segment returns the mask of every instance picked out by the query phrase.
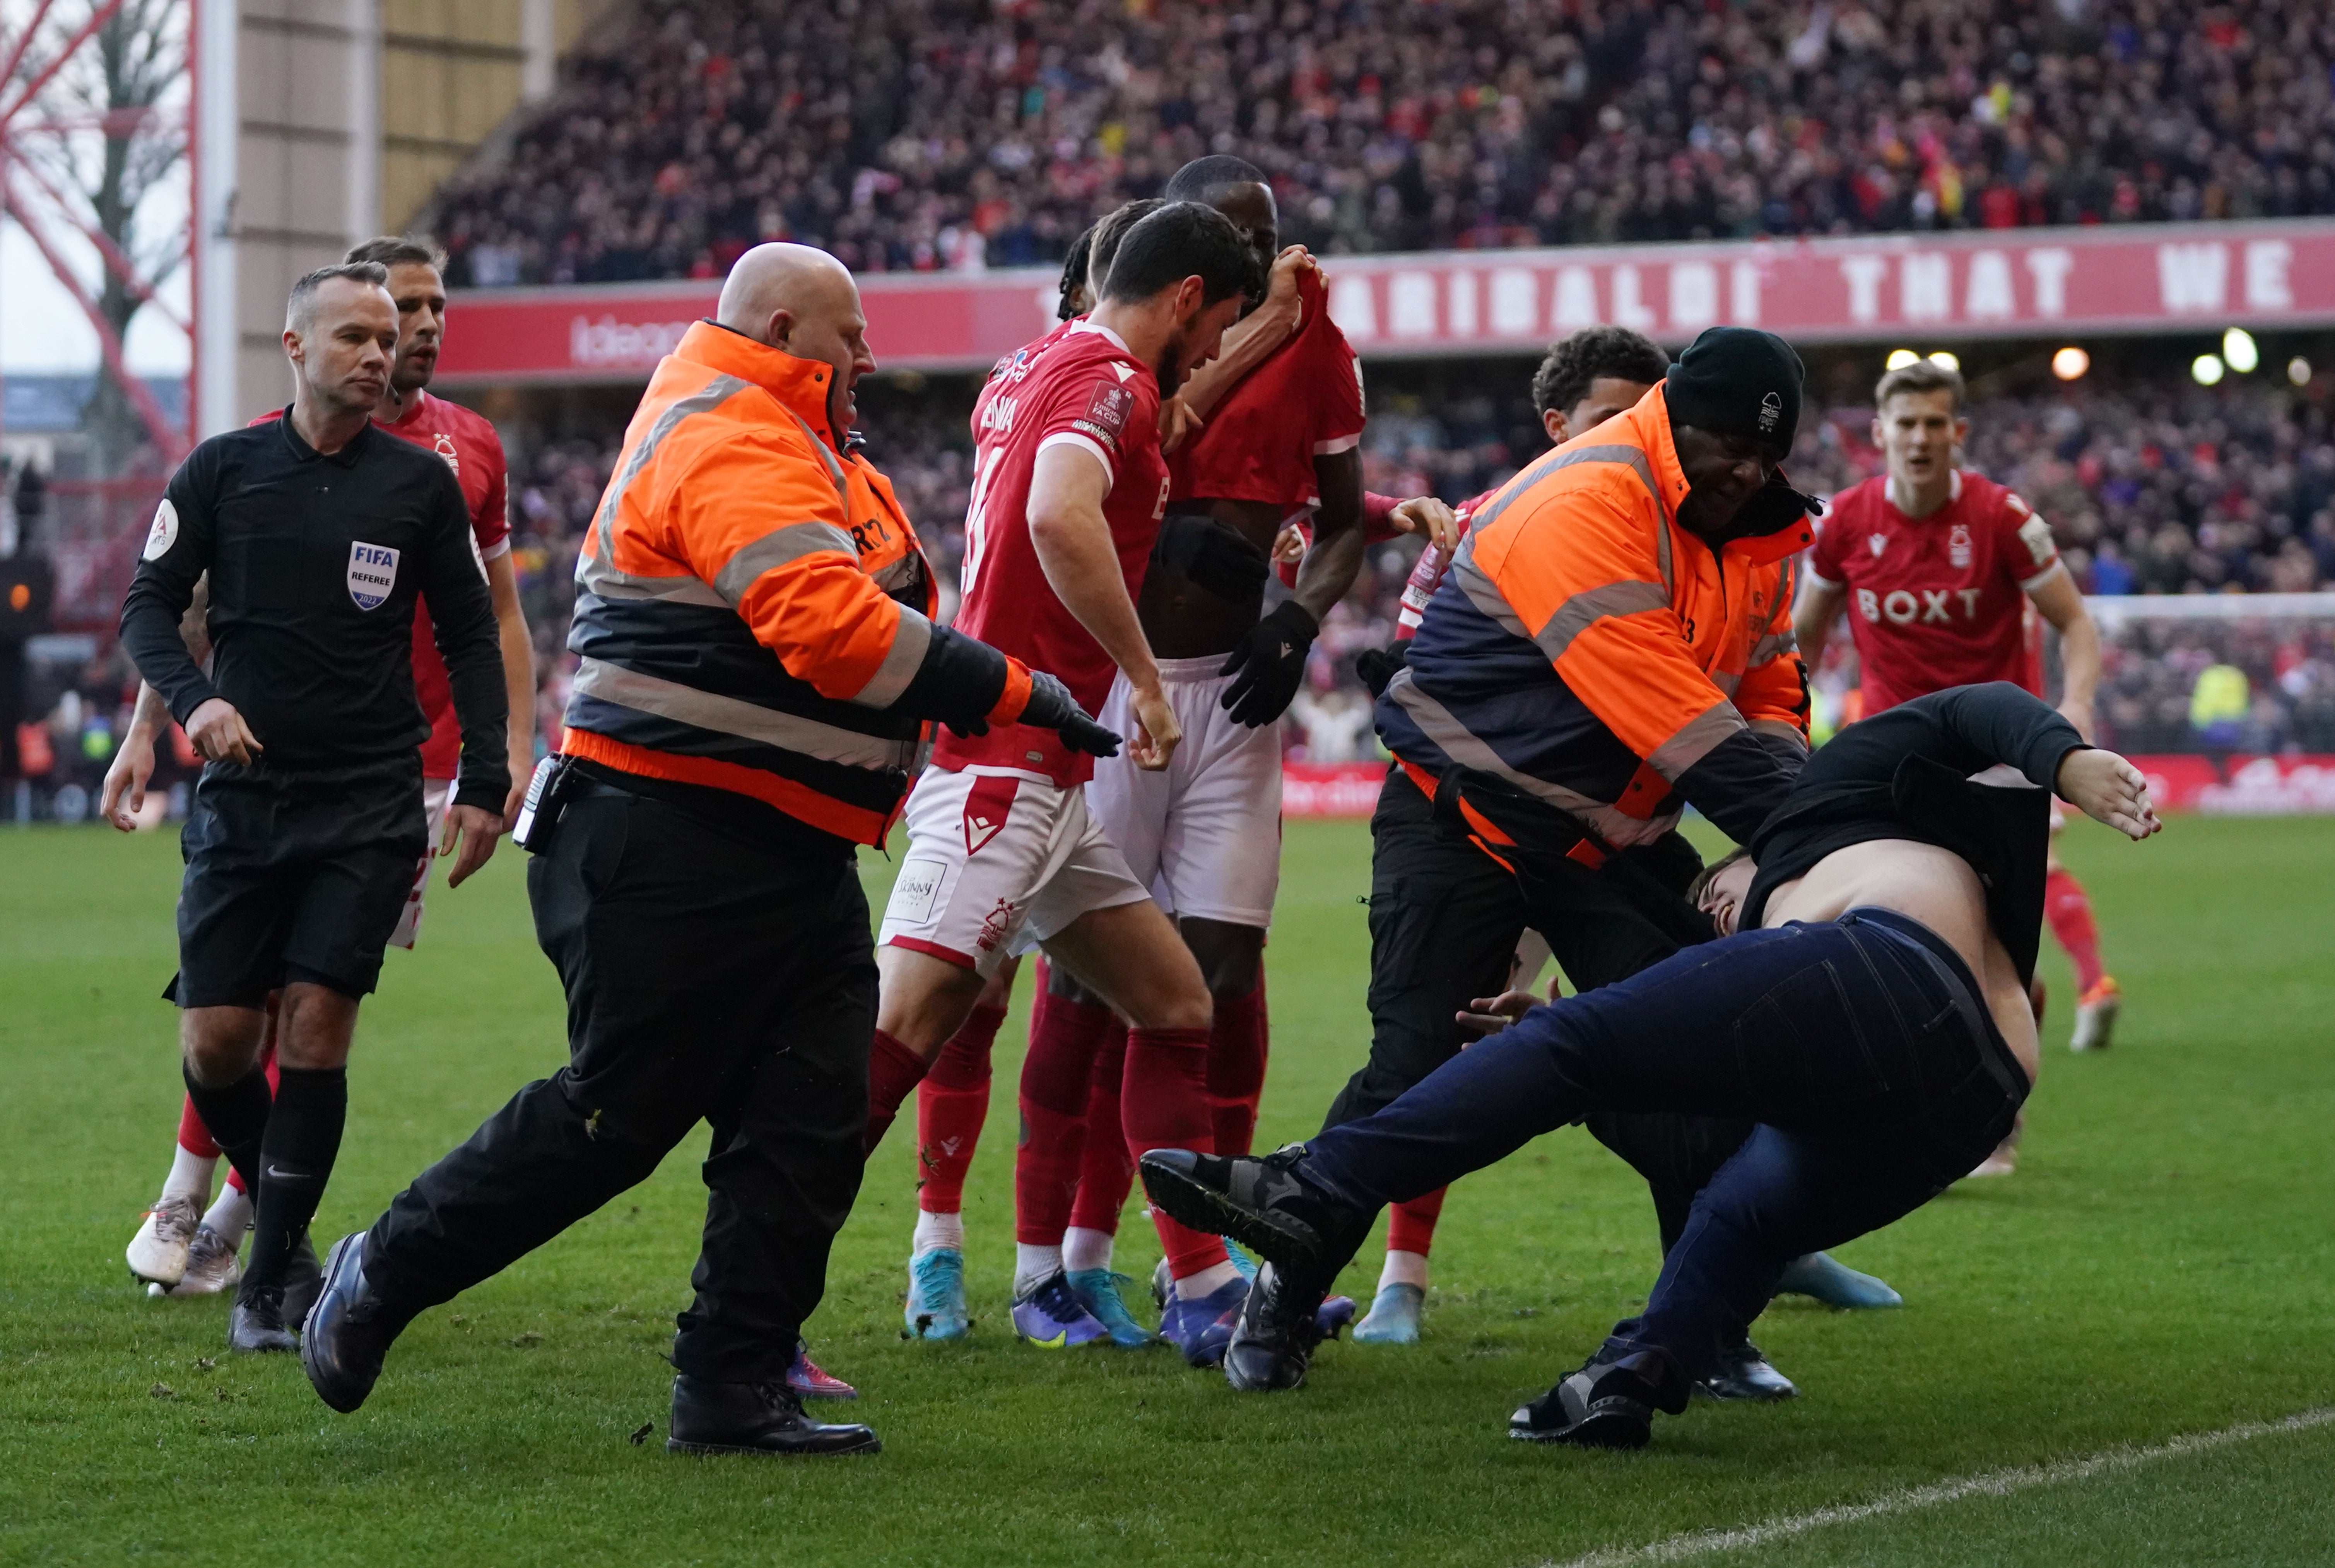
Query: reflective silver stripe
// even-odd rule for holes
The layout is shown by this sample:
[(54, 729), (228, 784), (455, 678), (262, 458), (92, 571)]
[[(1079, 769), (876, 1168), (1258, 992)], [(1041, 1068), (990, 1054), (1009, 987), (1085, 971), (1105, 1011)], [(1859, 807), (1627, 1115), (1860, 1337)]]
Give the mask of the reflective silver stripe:
[(1686, 723), (1645, 760), (1662, 778), (1672, 783), (1729, 738), (1748, 729), (1744, 721), (1729, 701), (1721, 701)]
[[(662, 411), (609, 484), (594, 523), (601, 560), (613, 563), (613, 522), (624, 494), (678, 424), (693, 415), (712, 411), (749, 386), (745, 380), (725, 374), (718, 375), (697, 392), (677, 400)], [(581, 579), (582, 567), (580, 552), (578, 575)]]
[(1581, 463), (1607, 462), (1624, 464), (1635, 470), (1654, 503), (1658, 520), (1668, 517), (1646, 453), (1636, 446), (1616, 443), (1570, 450), (1560, 449), (1536, 462), (1525, 474), (1510, 483), (1493, 503), (1471, 520), (1471, 532), (1491, 526), (1514, 500), (1551, 473)]
[(789, 412), (826, 468), (838, 500), (848, 518), (850, 514), (847, 482), (843, 470), (825, 441), (821, 440), (809, 424), (790, 408)]
[(1674, 810), (1649, 819), (1638, 819), (1572, 789), (1511, 767), (1439, 702), (1419, 689), (1411, 671), (1399, 672), (1386, 691), (1431, 742), (1461, 765), (1497, 776), (1543, 800), (1580, 818), (1607, 842), (1619, 848), (1652, 840), (1674, 827), (1681, 815)]
[(1553, 664), (1561, 659), (1571, 642), (1599, 620), (1670, 608), (1670, 595), (1661, 584), (1634, 580), (1607, 584), (1575, 595), (1562, 604), (1533, 638)]
[(1669, 521), (1658, 514), (1656, 524), (1658, 570), (1666, 591), (1671, 596), (1675, 597), (1675, 582), (1672, 562), (1672, 546)]
[(839, 552), (857, 568), (858, 558), (851, 536), (844, 529), (826, 521), (809, 521), (783, 525), (738, 548), (717, 574), (712, 586), (723, 602), (734, 607), (756, 581), (769, 572), (808, 555), (823, 551)]
[(1754, 644), (1747, 663), (1747, 668), (1758, 668), (1787, 653), (1797, 652), (1797, 635), (1794, 631), (1788, 630), (1782, 633), (1765, 635)]
[(921, 551), (910, 551), (873, 575), (873, 580), (887, 592), (911, 586), (917, 581), (924, 564)]
[(1474, 544), (1479, 534), (1473, 528), (1463, 538), (1451, 564), (1450, 574), (1472, 605), (1514, 636), (1528, 639), (1531, 634), (1486, 572), (1474, 562)]
[(693, 575), (641, 576), (616, 571), (598, 557), (586, 557), (579, 554), (575, 581), (579, 592), (611, 600), (653, 600), (719, 608), (729, 607), (722, 595)]
[(1742, 676), (1739, 673), (1718, 672), (1710, 674), (1710, 678), (1715, 685), (1731, 700), (1739, 688)]
[(887, 740), (683, 685), (596, 659), (583, 659), (572, 689), (575, 693), (701, 729), (749, 740), (828, 762), (875, 769), (898, 766), (915, 743)]
[(932, 624), (923, 614), (905, 605), (899, 606), (899, 621), (889, 651), (867, 682), (848, 700), (857, 704), (872, 708), (887, 708), (899, 698), (921, 667), (932, 640)]

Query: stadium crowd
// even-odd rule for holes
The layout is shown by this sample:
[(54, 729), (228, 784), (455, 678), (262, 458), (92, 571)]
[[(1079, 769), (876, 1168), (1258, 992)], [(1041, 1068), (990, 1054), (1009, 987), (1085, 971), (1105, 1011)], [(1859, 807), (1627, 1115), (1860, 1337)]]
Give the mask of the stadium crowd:
[(1641, 0), (1397, 0), (974, 4), (970, 0), (873, 0), (850, 9), (742, 0), (644, 0), (571, 63), (556, 95), (441, 189), (432, 224), (452, 254), (449, 282), (483, 286), (719, 276), (748, 244), (784, 237), (824, 247), (857, 270), (960, 268), (1051, 261), (1086, 224), (1202, 151), (1237, 150), (1269, 169), (1281, 197), (1284, 237), (1327, 253), (2335, 213), (2335, 15), (2310, 0), (2180, 7), (2158, 0), (1794, 1), (1691, 7)]

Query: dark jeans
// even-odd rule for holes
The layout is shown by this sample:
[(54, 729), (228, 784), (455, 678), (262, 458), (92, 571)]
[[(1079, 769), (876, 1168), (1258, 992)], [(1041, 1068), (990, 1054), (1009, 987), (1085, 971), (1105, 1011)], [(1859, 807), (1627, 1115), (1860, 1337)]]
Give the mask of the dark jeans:
[(1844, 1243), (1902, 1217), (1964, 1174), (2008, 1133), (2029, 1082), (1986, 1012), (1968, 968), (1933, 932), (1895, 913), (1865, 908), (1827, 924), (1793, 924), (1690, 949), (1631, 980), (1550, 1004), (1452, 1060), (1382, 1112), (1318, 1134), (1298, 1174), (1358, 1215), (1425, 1193), (1500, 1159), (1539, 1134), (1601, 1112), (1740, 1118), (1759, 1124), (1697, 1197), (1643, 1313), (1617, 1326), (1610, 1348), (1662, 1350), (1684, 1379), (1703, 1377), (1764, 1307), (1788, 1259)]
[[(489, 1276), (644, 1179), (700, 1120), (712, 1123), (711, 1150), (702, 1170), (710, 1195), (692, 1306), (680, 1315), (673, 1362), (682, 1372), (724, 1381), (772, 1381), (784, 1374), (802, 1323), (822, 1298), (830, 1241), (847, 1217), (859, 1186), (877, 991), (867, 908), (848, 846), (756, 838), (722, 818), (596, 784), (570, 806), (528, 876), (539, 943), (559, 970), (568, 1001), (569, 1065), (529, 1086), (395, 1199), (370, 1234), (366, 1272), (377, 1289), (402, 1306), (431, 1306)], [(737, 797), (737, 809), (776, 817), (767, 807)]]
[[(1602, 873), (1566, 860), (1532, 887), (1530, 902), (1508, 870), (1436, 822), (1433, 804), (1398, 768), (1390, 770), (1372, 818), (1371, 963), (1368, 1001), (1373, 1030), (1370, 1058), (1337, 1097), (1325, 1119), (1325, 1128), (1361, 1118), (1389, 1105), (1478, 1038), (1454, 1018), (1472, 1000), (1505, 990), (1516, 943), (1527, 924), (1540, 931), (1574, 989), (1586, 992), (1633, 975), (1710, 934), (1683, 903), (1683, 892), (1702, 866), (1691, 845), (1676, 833), (1623, 854), (1617, 867)], [(1748, 1121), (1602, 1113), (1588, 1119), (1591, 1132), (1641, 1173), (1650, 1185), (1665, 1251), (1683, 1229), (1694, 1196), (1750, 1130)]]

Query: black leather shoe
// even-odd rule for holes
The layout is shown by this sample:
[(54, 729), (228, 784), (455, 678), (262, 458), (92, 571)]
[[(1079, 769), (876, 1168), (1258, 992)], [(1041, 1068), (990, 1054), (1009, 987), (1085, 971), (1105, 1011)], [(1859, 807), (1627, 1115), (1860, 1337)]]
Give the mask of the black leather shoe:
[(1662, 1396), (1668, 1371), (1654, 1356), (1636, 1353), (1612, 1363), (1594, 1360), (1551, 1389), (1545, 1395), (1512, 1413), (1509, 1434), (1514, 1439), (1606, 1448), (1633, 1449), (1644, 1447), (1650, 1441), (1652, 1414), (1657, 1408), (1684, 1407), (1683, 1396), (1671, 1401)]
[(279, 1287), (262, 1287), (238, 1295), (230, 1310), (228, 1327), (228, 1349), (242, 1353), (293, 1352), (300, 1350), (299, 1340), (286, 1327), (282, 1310), (282, 1293)]
[(1321, 1291), (1305, 1289), (1274, 1263), (1267, 1263), (1259, 1271), (1232, 1337), (1224, 1352), (1223, 1365), (1227, 1383), (1236, 1390), (1267, 1392), (1295, 1389), (1302, 1384), (1309, 1367), (1312, 1350), (1323, 1336), (1316, 1313), (1323, 1298)]
[(1354, 1215), (1306, 1184), (1295, 1172), (1306, 1153), (1303, 1145), (1290, 1145), (1263, 1158), (1219, 1157), (1177, 1149), (1149, 1150), (1138, 1162), (1147, 1194), (1152, 1202), (1182, 1224), (1230, 1237), (1270, 1263), (1309, 1270), (1342, 1267), (1372, 1217)]
[(305, 1231), (285, 1266), (282, 1314), (285, 1324), (296, 1330), (304, 1325), (323, 1287), (323, 1270), (310, 1237)]
[(784, 1382), (730, 1383), (680, 1374), (674, 1381), (668, 1452), (692, 1454), (848, 1455), (880, 1453), (881, 1445), (873, 1430), (865, 1425), (821, 1424), (805, 1417), (799, 1398)]
[(303, 1367), (318, 1395), (334, 1410), (348, 1414), (362, 1405), (380, 1375), (387, 1349), (412, 1319), (412, 1312), (392, 1308), (369, 1282), (363, 1272), (365, 1232), (343, 1237), (332, 1249), (325, 1266), (322, 1288), (308, 1318), (301, 1346)]
[(1719, 1368), (1694, 1386), (1696, 1393), (1714, 1399), (1735, 1400), (1778, 1401), (1797, 1397), (1797, 1388), (1767, 1360), (1758, 1348), (1747, 1340), (1721, 1352)]

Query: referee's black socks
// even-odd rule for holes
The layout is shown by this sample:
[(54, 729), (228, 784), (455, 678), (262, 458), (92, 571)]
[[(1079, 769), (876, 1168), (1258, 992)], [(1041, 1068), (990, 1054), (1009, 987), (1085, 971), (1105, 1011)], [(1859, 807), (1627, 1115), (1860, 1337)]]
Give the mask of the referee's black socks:
[(243, 1284), (245, 1294), (282, 1288), (285, 1266), (314, 1216), (338, 1152), (345, 1120), (348, 1090), (345, 1069), (307, 1070), (283, 1067), (260, 1150), (260, 1180), (256, 1189), (253, 1245)]
[(271, 1115), (271, 1094), (264, 1069), (257, 1066), (231, 1083), (212, 1089), (199, 1082), (190, 1067), (182, 1064), (182, 1074), (189, 1097), (207, 1130), (241, 1179), (246, 1193), (257, 1195), (259, 1188), (261, 1146)]

